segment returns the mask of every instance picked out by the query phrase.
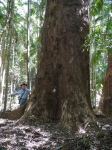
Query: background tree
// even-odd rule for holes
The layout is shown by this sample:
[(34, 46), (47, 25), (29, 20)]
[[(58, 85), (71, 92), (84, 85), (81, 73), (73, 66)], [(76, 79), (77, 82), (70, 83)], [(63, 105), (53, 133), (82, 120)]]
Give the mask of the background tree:
[[(2, 55), (2, 59), (3, 61), (1, 62), (4, 62), (1, 69), (1, 74), (4, 80), (1, 83), (2, 87), (4, 84), (5, 81), (5, 86), (6, 84), (4, 91), (4, 97), (5, 95), (4, 102), (4, 111), (6, 110), (7, 100), (8, 88), (9, 80), (8, 76), (9, 78), (9, 74), (10, 60), (10, 55), (12, 47), (13, 38), (11, 37), (14, 35), (13, 32), (14, 34), (13, 29), (13, 23), (14, 7), (14, 1), (7, 1), (7, 8), (6, 6), (7, 10), (5, 23), (4, 32), (3, 30), (1, 41), (3, 42), (2, 45), (3, 45), (2, 49), (3, 47), (2, 51), (3, 49)], [(3, 89), (2, 92), (3, 94)], [(4, 35), (5, 33), (5, 37)], [(4, 61), (3, 59), (4, 57)]]
[[(17, 99), (13, 99), (10, 97), (10, 93), (12, 93), (14, 89), (17, 89), (20, 83), (20, 82), (27, 81), (27, 62), (29, 62), (29, 68), (28, 73), (29, 71), (30, 89), (33, 86), (36, 72), (37, 72), (37, 68), (36, 67), (39, 60), (38, 56), (37, 56), (41, 46), (40, 37), (41, 27), (42, 27), (45, 10), (45, 0), (35, 2), (34, 0), (30, 1), (30, 16), (29, 25), (29, 29), (27, 25), (28, 20), (27, 19), (28, 13), (27, 9), (28, 5), (28, 2), (23, 0), (21, 1), (15, 1), (15, 5), (13, 10), (12, 8), (13, 14), (13, 26), (11, 26), (13, 32), (11, 35), (12, 40), (9, 61), (9, 75), (6, 75), (6, 65), (5, 65), (8, 59), (7, 60), (6, 53), (6, 45), (8, 45), (8, 40), (7, 40), (9, 37), (8, 33), (9, 31), (7, 27), (9, 26), (7, 20), (9, 19), (7, 16), (8, 8), (7, 6), (9, 1), (4, 0), (6, 1), (1, 0), (0, 7), (0, 36), (1, 34), (0, 41), (0, 56), (1, 60), (0, 65), (0, 109), (3, 109), (4, 101), (5, 100), (3, 99), (7, 99), (7, 108), (9, 109), (17, 107), (18, 100)], [(29, 43), (31, 44), (28, 44), (27, 39), (27, 31), (30, 30), (30, 34)], [(29, 59), (27, 56), (27, 47), (30, 47)], [(6, 89), (5, 87), (6, 83), (5, 77), (7, 77), (7, 81), (8, 86), (7, 91)], [(5, 93), (5, 89), (7, 92)], [(6, 98), (5, 98), (5, 94), (6, 96)], [(13, 106), (10, 105), (14, 104), (13, 105)]]
[(111, 21), (111, 1), (103, 0), (97, 0), (95, 1), (93, 0), (91, 6), (91, 14), (90, 12), (91, 17), (90, 24), (90, 50), (91, 48), (90, 60), (91, 68), (90, 66), (91, 76), (91, 92), (92, 106), (94, 107), (98, 107), (99, 103), (100, 100), (102, 96), (102, 92), (104, 81), (105, 75), (106, 77), (106, 72), (108, 65), (108, 53), (110, 53), (111, 45), (111, 26), (112, 28)]

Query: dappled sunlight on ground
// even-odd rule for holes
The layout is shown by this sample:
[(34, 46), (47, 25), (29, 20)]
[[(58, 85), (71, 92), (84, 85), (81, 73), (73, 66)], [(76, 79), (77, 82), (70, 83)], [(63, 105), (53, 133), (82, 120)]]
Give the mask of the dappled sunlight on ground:
[(81, 134), (85, 134), (86, 132), (86, 130), (84, 128), (80, 127), (79, 128), (78, 133)]
[(110, 119), (102, 118), (95, 123), (93, 122), (88, 124), (85, 128), (79, 127), (79, 128), (78, 132), (74, 133), (75, 132), (69, 132), (66, 128), (62, 128), (62, 127), (55, 123), (50, 123), (40, 124), (32, 122), (32, 123), (21, 125), (23, 124), (20, 124), (16, 121), (12, 121), (5, 119), (0, 119), (0, 150), (111, 150), (112, 148), (112, 120)]
[[(53, 140), (52, 135), (53, 134), (49, 132), (51, 131), (45, 131), (43, 127), (44, 126), (40, 127), (25, 125), (17, 124), (16, 122), (4, 119), (0, 119), (0, 148), (5, 148), (9, 150), (11, 149), (17, 150), (22, 149), (27, 150), (40, 149), (55, 149), (56, 147), (59, 143), (56, 141), (59, 140), (55, 137)], [(62, 143), (61, 140), (60, 142)]]

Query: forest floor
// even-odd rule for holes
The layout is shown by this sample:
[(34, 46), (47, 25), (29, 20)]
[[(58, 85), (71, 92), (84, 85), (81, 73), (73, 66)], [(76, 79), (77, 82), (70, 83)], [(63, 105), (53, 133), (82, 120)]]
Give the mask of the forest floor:
[(24, 124), (18, 124), (17, 122), (8, 120), (6, 119), (0, 119), (0, 150), (112, 150), (112, 121), (111, 119), (107, 119), (101, 118), (97, 123), (91, 123), (87, 125), (85, 129), (80, 129), (78, 133), (72, 132), (73, 133), (68, 132), (68, 130), (62, 128), (58, 125), (54, 123), (49, 124), (49, 123), (43, 124), (45, 125), (35, 123), (35, 125), (32, 121), (32, 123), (23, 125)]

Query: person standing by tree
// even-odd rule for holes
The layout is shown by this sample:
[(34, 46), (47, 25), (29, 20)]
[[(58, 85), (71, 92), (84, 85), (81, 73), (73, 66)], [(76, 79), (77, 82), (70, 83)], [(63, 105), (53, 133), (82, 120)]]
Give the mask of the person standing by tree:
[(29, 96), (31, 91), (27, 88), (27, 84), (25, 83), (23, 83), (19, 86), (21, 87), (20, 90), (16, 91), (12, 94), (10, 95), (13, 96), (18, 95), (19, 97), (19, 101), (20, 107), (25, 105), (27, 103), (28, 97)]

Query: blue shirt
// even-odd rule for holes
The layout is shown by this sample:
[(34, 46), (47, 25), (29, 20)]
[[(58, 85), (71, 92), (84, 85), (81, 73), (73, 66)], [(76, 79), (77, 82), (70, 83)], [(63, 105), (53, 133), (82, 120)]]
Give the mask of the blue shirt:
[(20, 105), (24, 105), (26, 102), (28, 98), (28, 94), (29, 95), (31, 91), (29, 89), (25, 88), (26, 89), (21, 89), (17, 91), (16, 91), (12, 94), (11, 95), (13, 96), (18, 95), (19, 99), (19, 101)]
[(23, 99), (27, 99), (29, 94), (30, 94), (30, 90), (26, 88), (27, 89), (21, 89), (15, 93), (17, 93), (18, 96), (19, 94), (19, 98)]

